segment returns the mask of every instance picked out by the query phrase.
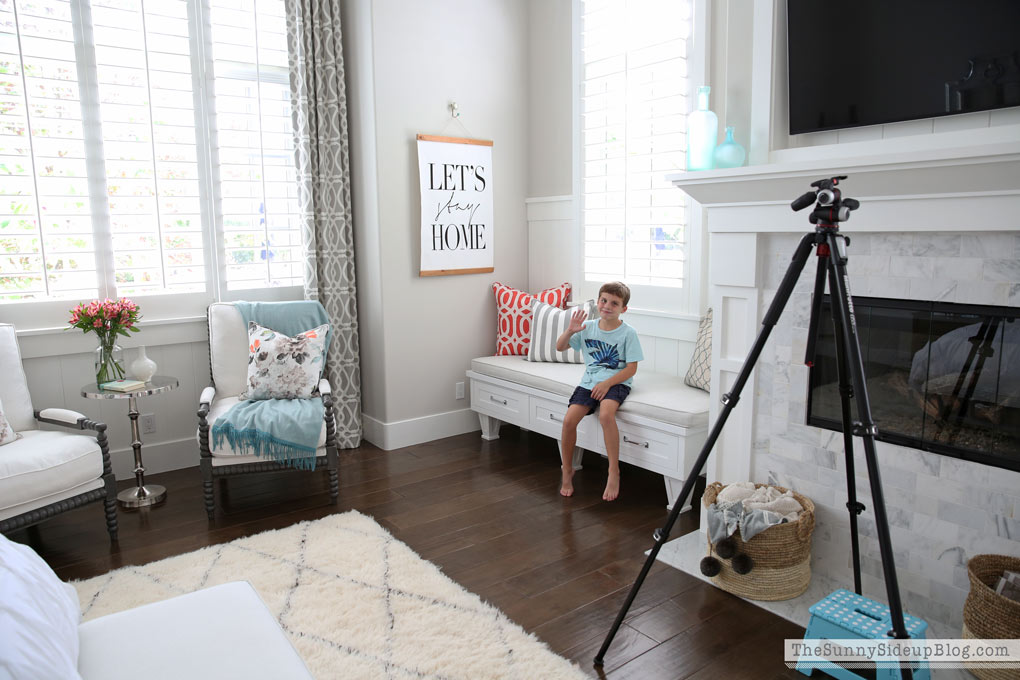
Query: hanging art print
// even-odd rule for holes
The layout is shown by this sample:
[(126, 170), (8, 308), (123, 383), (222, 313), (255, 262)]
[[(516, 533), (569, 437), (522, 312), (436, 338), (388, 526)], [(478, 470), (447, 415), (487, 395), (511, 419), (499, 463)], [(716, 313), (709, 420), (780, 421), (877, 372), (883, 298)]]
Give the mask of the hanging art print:
[(494, 230), (493, 226), (492, 141), (425, 135), (418, 134), (417, 138), (421, 196), (421, 249), (420, 276), (484, 273), (494, 271), (493, 262)]

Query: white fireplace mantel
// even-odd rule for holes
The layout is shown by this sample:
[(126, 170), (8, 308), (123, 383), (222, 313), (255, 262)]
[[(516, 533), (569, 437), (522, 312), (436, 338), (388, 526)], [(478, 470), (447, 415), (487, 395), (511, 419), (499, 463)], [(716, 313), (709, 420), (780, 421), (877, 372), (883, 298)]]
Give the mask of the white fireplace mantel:
[(943, 231), (964, 228), (987, 231), (1020, 229), (1020, 140), (1010, 142), (913, 151), (890, 154), (842, 155), (721, 170), (669, 174), (668, 179), (708, 211), (708, 232), (793, 232), (812, 229), (804, 213), (793, 215), (789, 203), (811, 189), (810, 183), (822, 177), (849, 176), (841, 185), (845, 195), (861, 200), (861, 208), (846, 225), (847, 231)]

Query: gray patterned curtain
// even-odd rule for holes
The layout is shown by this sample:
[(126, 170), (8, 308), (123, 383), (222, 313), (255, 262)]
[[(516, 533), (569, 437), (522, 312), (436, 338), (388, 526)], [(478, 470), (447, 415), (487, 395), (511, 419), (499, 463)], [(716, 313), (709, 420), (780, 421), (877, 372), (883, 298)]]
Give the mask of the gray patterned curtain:
[(322, 303), (333, 325), (332, 341), (327, 356), (327, 376), (333, 388), (338, 447), (350, 449), (359, 445), (362, 437), (360, 367), (349, 162), (349, 142), (340, 21), (340, 0), (295, 0), (287, 3), (287, 36), (290, 59), (290, 89), (296, 145), (296, 162), (303, 235), (305, 243), (305, 297)]

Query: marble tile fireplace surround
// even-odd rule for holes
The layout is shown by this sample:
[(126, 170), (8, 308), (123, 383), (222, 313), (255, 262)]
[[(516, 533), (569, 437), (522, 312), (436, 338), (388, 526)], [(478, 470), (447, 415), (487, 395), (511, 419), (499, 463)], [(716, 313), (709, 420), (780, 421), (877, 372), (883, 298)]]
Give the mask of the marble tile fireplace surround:
[[(851, 237), (848, 271), (853, 295), (1020, 307), (1020, 141), (1013, 143), (880, 155), (839, 157), (670, 176), (675, 186), (693, 198), (709, 242), (709, 301), (714, 310), (712, 384), (712, 422), (720, 411), (719, 399), (735, 379), (801, 236), (811, 229), (806, 210), (795, 214), (788, 205), (817, 179), (846, 174), (842, 192), (861, 201), (861, 207), (840, 229)], [(803, 626), (807, 620), (806, 607), (828, 592), (828, 586), (853, 588), (842, 434), (805, 425), (809, 370), (803, 364), (815, 264), (811, 258), (704, 471), (709, 482), (751, 480), (790, 487), (814, 500), (817, 516), (811, 567), (820, 589), (773, 609)], [(938, 637), (959, 637), (968, 585), (966, 559), (979, 553), (1020, 554), (1020, 473), (881, 442), (877, 446), (904, 609), (929, 621)], [(860, 527), (864, 595), (886, 601), (865, 466), (858, 438), (855, 450), (858, 498), (870, 509), (861, 516)], [(659, 558), (693, 573), (706, 550), (704, 534), (671, 541)]]

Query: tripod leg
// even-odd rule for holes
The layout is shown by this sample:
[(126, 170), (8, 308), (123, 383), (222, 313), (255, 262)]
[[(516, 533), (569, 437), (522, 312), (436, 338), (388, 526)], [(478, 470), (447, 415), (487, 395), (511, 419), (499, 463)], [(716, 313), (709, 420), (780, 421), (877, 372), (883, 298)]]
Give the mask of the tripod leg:
[(836, 305), (831, 304), (831, 313), (835, 342), (835, 354), (839, 392), (841, 404), (841, 416), (848, 499), (847, 506), (849, 514), (853, 572), (855, 593), (862, 594), (858, 518), (865, 508), (857, 499), (855, 465), (853, 451), (853, 426), (851, 406), (851, 399), (854, 393), (850, 378), (847, 353), (843, 341), (843, 329), (842, 320)]
[[(974, 345), (971, 354), (977, 353), (978, 359), (970, 378), (967, 388), (958, 408), (953, 430), (950, 435), (949, 442), (955, 441), (962, 423), (975, 391), (987, 359), (994, 354), (993, 343), (998, 330), (1000, 319), (996, 318), (990, 320), (986, 319), (982, 326), (982, 331)], [(958, 399), (958, 391), (954, 391), (953, 396), (954, 401)]]
[(815, 366), (816, 354), (816, 344), (822, 299), (824, 292), (828, 258), (827, 253), (823, 251), (823, 247), (827, 249), (827, 246), (819, 246), (815, 281), (812, 300), (804, 363), (809, 368)]
[(598, 653), (594, 659), (594, 664), (602, 666), (605, 655), (657, 556), (663, 544), (667, 541), (673, 526), (692, 491), (695, 481), (701, 473), (730, 413), (738, 402), (740, 394), (786, 304), (817, 238), (814, 232), (802, 238), (773, 300), (763, 320), (761, 329), (740, 371), (731, 391), (722, 398), (723, 407), (690, 471), (663, 527), (654, 532), (655, 543)]
[[(839, 315), (842, 334), (836, 340), (843, 344), (850, 369), (860, 425), (859, 432), (863, 440), (884, 577), (894, 637), (898, 639), (908, 639), (909, 635), (906, 630), (891, 544), (891, 539), (877, 459), (875, 443), (876, 427), (873, 420), (865, 379), (865, 372), (847, 276), (845, 246), (842, 236), (833, 231), (826, 234), (830, 250), (829, 285), (834, 312)], [(912, 678), (912, 672), (906, 664), (901, 664), (901, 677)]]

